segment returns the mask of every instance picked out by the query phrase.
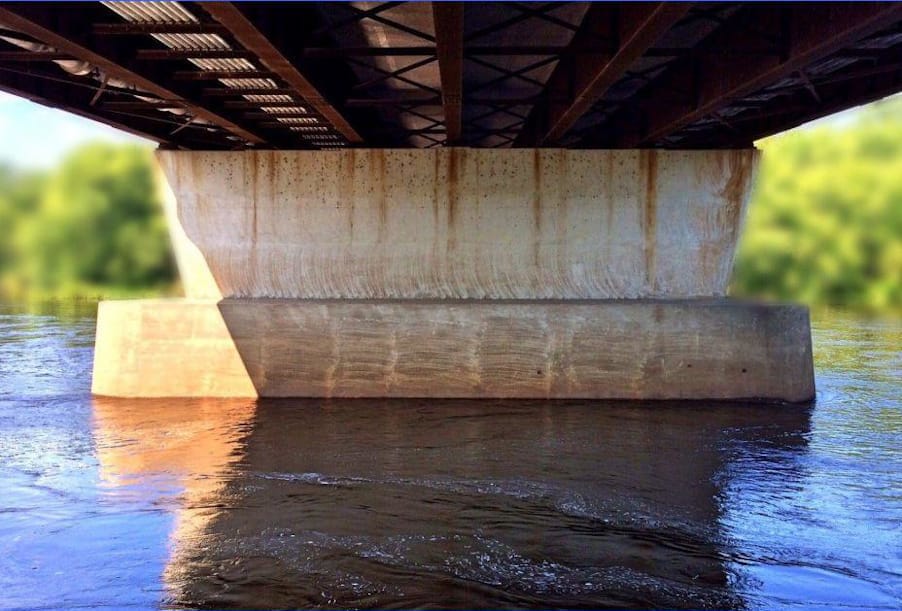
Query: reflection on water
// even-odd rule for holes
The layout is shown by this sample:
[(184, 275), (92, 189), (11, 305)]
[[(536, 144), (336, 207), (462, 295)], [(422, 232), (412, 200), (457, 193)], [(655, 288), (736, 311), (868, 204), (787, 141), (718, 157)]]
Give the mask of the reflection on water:
[(25, 314), (0, 311), (0, 608), (114, 607), (490, 607), (899, 608), (902, 504), (899, 322), (866, 322), (834, 316), (815, 323), (819, 394), (815, 407), (728, 405), (636, 405), (585, 402), (133, 400), (93, 399), (88, 395), (93, 321), (77, 313)]

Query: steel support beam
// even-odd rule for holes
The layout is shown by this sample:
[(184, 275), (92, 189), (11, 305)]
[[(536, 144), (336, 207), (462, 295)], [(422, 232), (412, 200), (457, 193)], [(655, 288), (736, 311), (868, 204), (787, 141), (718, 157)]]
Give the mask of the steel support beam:
[(230, 34), (246, 49), (255, 54), (263, 65), (291, 86), (341, 134), (351, 143), (361, 143), (363, 139), (335, 107), (326, 100), (314, 86), (232, 2), (200, 2), (201, 7), (214, 19), (229, 30)]
[(227, 88), (218, 87), (214, 88), (204, 88), (201, 94), (205, 97), (220, 98), (237, 98), (246, 95), (274, 95), (298, 97), (298, 93), (292, 88), (287, 88), (283, 87), (277, 88)]
[(215, 34), (219, 35), (228, 34), (228, 30), (220, 24), (210, 23), (136, 23), (122, 22), (120, 23), (97, 23), (92, 26), (92, 32), (97, 35), (106, 36), (137, 35), (164, 34)]
[(463, 34), (464, 4), (460, 2), (432, 2), (432, 6), (436, 41), (436, 51), (438, 59), (441, 82), (442, 103), (445, 119), (446, 133), (446, 145), (459, 144), (462, 134), (462, 110)]
[[(96, 66), (110, 76), (120, 79), (161, 98), (180, 101), (192, 115), (218, 126), (253, 144), (264, 144), (264, 139), (258, 135), (222, 116), (185, 98), (180, 94), (97, 51), (83, 42), (79, 42), (88, 32), (75, 32), (76, 24), (70, 22), (38, 3), (4, 3), (0, 8), (0, 22), (47, 44), (58, 50)], [(59, 28), (67, 22), (70, 31), (61, 32)]]
[[(518, 146), (536, 146), (560, 140), (567, 132), (604, 94), (627, 70), (642, 55), (669, 29), (689, 11), (691, 3), (658, 2), (654, 3), (624, 3), (618, 9), (604, 4), (593, 4), (589, 9), (578, 32), (574, 36), (566, 55), (571, 56), (559, 62), (546, 85), (547, 96), (567, 97), (568, 102), (561, 104), (544, 101), (535, 106), (515, 143)], [(601, 54), (582, 54), (581, 49), (596, 46), (599, 33), (610, 29), (609, 36), (620, 42), (619, 47), (609, 55)]]
[(7, 63), (21, 63), (44, 62), (48, 61), (72, 59), (71, 54), (49, 51), (0, 51), (0, 62)]
[(728, 119), (737, 131), (730, 133), (702, 131), (697, 134), (687, 134), (685, 144), (700, 148), (706, 146), (728, 146), (738, 141), (751, 143), (763, 137), (790, 129), (802, 124), (843, 110), (852, 106), (870, 103), (902, 91), (902, 64), (897, 59), (898, 53), (887, 62), (863, 67), (853, 66), (814, 82), (821, 100), (814, 104), (807, 89), (801, 87), (772, 101), (768, 106), (735, 115)]
[(256, 70), (199, 70), (187, 70), (177, 71), (171, 74), (175, 80), (186, 81), (211, 81), (223, 79), (240, 80), (269, 79), (277, 78), (279, 76), (276, 72)]
[(163, 146), (171, 148), (190, 148), (223, 149), (233, 148), (236, 144), (222, 138), (222, 131), (217, 135), (203, 130), (187, 129), (176, 132), (175, 121), (169, 120), (162, 114), (158, 117), (142, 116), (111, 111), (105, 108), (90, 105), (97, 89), (71, 79), (57, 78), (48, 73), (37, 71), (21, 72), (0, 68), (0, 90), (44, 106), (64, 111), (156, 142)]
[(139, 49), (136, 53), (136, 57), (141, 60), (154, 61), (167, 61), (197, 59), (254, 59), (253, 54), (246, 50), (222, 49), (193, 49), (189, 50), (177, 49)]
[[(771, 32), (778, 37), (784, 50), (782, 55), (764, 55), (737, 62), (724, 55), (705, 54), (676, 66), (654, 82), (642, 94), (639, 111), (647, 117), (643, 129), (619, 133), (612, 144), (618, 147), (629, 148), (653, 144), (736, 100), (774, 83), (902, 19), (902, 4), (887, 2), (823, 3), (813, 10), (801, 4), (771, 5), (750, 5), (712, 35), (706, 46), (726, 49), (751, 45), (759, 37), (752, 31)], [(689, 96), (674, 96), (672, 91), (687, 88), (695, 89)]]

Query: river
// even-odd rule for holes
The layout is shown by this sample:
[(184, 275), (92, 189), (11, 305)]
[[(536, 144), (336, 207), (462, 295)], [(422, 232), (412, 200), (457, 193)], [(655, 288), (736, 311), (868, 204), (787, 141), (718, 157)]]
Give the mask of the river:
[(598, 608), (899, 609), (902, 603), (902, 320), (860, 318), (840, 312), (818, 314), (813, 322), (818, 394), (813, 406), (413, 400), (120, 400), (92, 398), (89, 391), (94, 327), (93, 305), (65, 303), (31, 310), (0, 305), (0, 608), (403, 608), (568, 607)]

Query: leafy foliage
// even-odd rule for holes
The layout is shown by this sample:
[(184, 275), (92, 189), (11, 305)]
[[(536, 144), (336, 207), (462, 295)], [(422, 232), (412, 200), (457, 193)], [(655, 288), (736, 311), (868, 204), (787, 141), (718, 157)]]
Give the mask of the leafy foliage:
[(8, 170), (0, 174), (0, 223), (4, 228), (0, 264), (0, 289), (9, 296), (17, 297), (109, 293), (112, 288), (118, 292), (138, 292), (148, 289), (159, 289), (174, 282), (175, 273), (165, 223), (155, 191), (150, 151), (137, 146), (120, 146), (98, 143), (84, 146), (73, 153), (50, 175), (17, 175)]
[(837, 127), (813, 127), (776, 136), (759, 143), (765, 154), (738, 252), (733, 281), (733, 294), (795, 300), (811, 304), (840, 305), (882, 310), (902, 308), (902, 97), (893, 98), (861, 110), (853, 122)]

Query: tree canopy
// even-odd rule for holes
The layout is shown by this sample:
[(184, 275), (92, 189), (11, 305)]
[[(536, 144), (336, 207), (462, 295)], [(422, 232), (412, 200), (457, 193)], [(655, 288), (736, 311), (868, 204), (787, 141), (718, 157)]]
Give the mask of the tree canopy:
[(809, 127), (773, 137), (758, 144), (764, 152), (761, 169), (749, 207), (737, 257), (733, 280), (733, 294), (799, 301), (817, 305), (838, 305), (881, 310), (902, 308), (902, 97), (895, 97), (860, 110), (850, 122)]
[(137, 292), (158, 290), (174, 282), (175, 272), (164, 219), (155, 191), (151, 153), (143, 147), (95, 143), (80, 148), (68, 156), (58, 168), (48, 174), (20, 174), (7, 169), (0, 173), (0, 223), (7, 228), (0, 252), (0, 286), (5, 294), (12, 297), (102, 294), (112, 292)]

